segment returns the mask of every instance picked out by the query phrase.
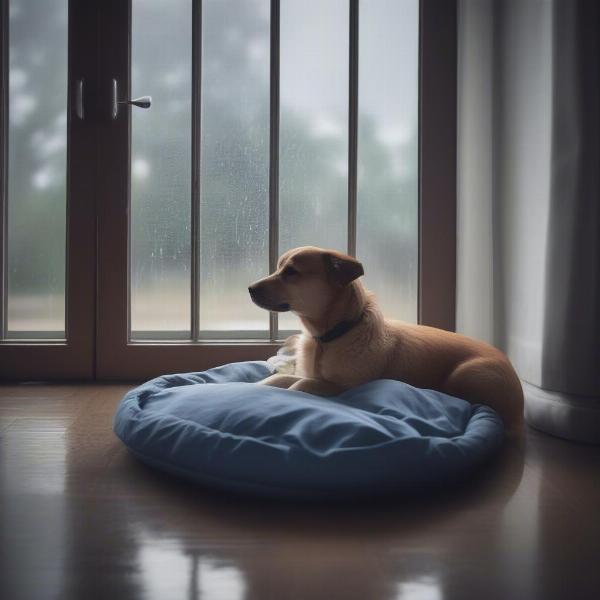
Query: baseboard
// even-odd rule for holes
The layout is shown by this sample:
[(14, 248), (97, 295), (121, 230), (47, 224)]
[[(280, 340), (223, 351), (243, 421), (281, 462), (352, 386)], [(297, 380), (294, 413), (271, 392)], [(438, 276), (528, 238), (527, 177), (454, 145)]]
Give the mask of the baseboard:
[(596, 444), (600, 444), (600, 396), (583, 396), (549, 391), (523, 381), (522, 383), (525, 396), (525, 420), (530, 426), (555, 436), (575, 441)]

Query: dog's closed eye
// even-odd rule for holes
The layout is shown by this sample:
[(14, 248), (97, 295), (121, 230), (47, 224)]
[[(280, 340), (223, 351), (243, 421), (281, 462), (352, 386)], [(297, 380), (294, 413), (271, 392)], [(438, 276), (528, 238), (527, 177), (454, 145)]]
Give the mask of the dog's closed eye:
[(299, 274), (298, 270), (291, 266), (287, 266), (282, 272), (282, 276), (286, 278), (288, 278)]

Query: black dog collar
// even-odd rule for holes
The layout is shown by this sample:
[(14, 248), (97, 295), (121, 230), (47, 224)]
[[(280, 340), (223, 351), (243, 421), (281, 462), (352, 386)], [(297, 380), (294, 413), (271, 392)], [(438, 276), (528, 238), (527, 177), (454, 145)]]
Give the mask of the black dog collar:
[(364, 317), (364, 313), (362, 313), (355, 319), (342, 321), (338, 323), (332, 328), (320, 336), (313, 336), (314, 339), (322, 343), (326, 343), (334, 340), (344, 335), (345, 334), (361, 322)]

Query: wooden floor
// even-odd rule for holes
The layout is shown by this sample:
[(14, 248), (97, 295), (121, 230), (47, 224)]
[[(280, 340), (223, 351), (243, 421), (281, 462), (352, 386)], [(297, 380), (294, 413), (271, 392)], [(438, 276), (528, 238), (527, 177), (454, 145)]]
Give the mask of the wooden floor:
[(564, 442), (530, 430), (522, 442), (512, 442), (488, 472), (459, 490), (446, 490), (426, 498), (343, 506), (292, 505), (231, 497), (196, 488), (155, 472), (136, 462), (112, 434), (111, 423), (115, 407), (128, 385), (16, 385), (0, 387), (0, 597), (6, 600), (35, 599), (155, 599), (368, 600), (390, 599), (439, 600), (445, 599), (580, 600), (600, 598), (600, 448)]

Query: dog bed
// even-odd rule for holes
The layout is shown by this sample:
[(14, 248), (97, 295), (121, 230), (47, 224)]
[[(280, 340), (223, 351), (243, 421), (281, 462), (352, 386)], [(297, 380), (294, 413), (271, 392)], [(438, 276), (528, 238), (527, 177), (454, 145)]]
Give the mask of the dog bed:
[(241, 362), (227, 365), (198, 373), (176, 374), (158, 377), (130, 391), (121, 401), (114, 419), (114, 431), (135, 456), (153, 467), (220, 489), (274, 496), (323, 498), (378, 494), (441, 485), (464, 478), (501, 447), (504, 435), (501, 419), (490, 407), (467, 402), (435, 391), (419, 389), (398, 381), (376, 380), (329, 398), (255, 384), (273, 372), (265, 362)]

